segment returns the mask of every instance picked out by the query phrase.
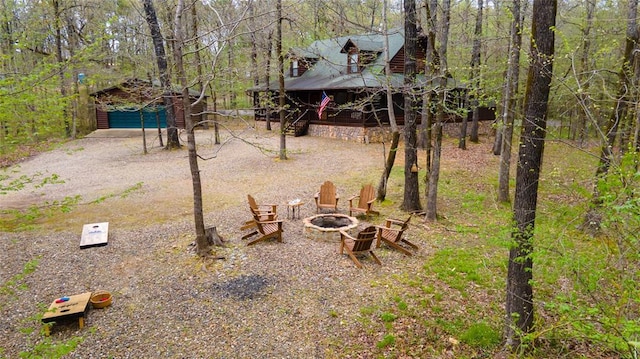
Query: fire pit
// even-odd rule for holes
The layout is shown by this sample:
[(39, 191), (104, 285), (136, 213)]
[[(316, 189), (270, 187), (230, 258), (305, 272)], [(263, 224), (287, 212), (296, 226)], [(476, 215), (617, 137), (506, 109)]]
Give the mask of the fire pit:
[(344, 214), (319, 214), (303, 219), (304, 227), (304, 233), (308, 238), (326, 241), (339, 242), (340, 238), (340, 234), (339, 231), (342, 230), (348, 233), (352, 234), (352, 230), (357, 227), (359, 223), (357, 219)]

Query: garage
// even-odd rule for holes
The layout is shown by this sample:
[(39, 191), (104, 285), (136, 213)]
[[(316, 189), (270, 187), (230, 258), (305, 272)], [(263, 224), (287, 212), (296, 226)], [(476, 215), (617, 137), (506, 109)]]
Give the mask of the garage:
[(142, 121), (141, 118), (144, 117), (144, 128), (157, 128), (159, 123), (162, 128), (166, 128), (166, 112), (164, 106), (156, 106), (152, 108), (146, 108), (141, 111), (135, 108), (126, 108), (112, 109), (107, 112), (109, 128), (141, 128)]
[[(165, 98), (160, 85), (157, 81), (152, 82), (139, 79), (129, 79), (112, 86), (91, 93), (95, 103), (96, 115), (96, 129), (118, 128), (127, 129), (142, 127), (141, 115), (144, 119), (144, 128), (157, 128), (157, 122), (160, 121), (161, 127), (166, 129), (167, 113), (164, 101)], [(170, 95), (170, 100), (173, 105), (175, 113), (176, 127), (185, 129), (185, 121), (181, 90), (177, 87)], [(206, 95), (204, 100), (193, 106), (192, 112), (200, 115), (191, 117), (194, 122), (207, 121), (207, 112)], [(190, 102), (194, 103), (200, 96), (200, 92), (190, 90)]]

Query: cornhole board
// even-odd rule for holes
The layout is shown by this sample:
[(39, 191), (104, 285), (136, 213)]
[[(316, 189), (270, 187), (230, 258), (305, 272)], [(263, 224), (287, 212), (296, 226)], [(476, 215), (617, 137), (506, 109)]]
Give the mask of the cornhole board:
[(85, 224), (83, 227), (80, 244), (81, 249), (97, 246), (103, 246), (108, 244), (108, 232), (109, 222), (102, 222), (98, 223)]
[[(41, 320), (44, 323), (54, 322), (58, 320), (78, 318), (79, 327), (81, 330), (84, 326), (84, 317), (91, 296), (91, 292), (87, 292), (81, 294), (69, 296), (67, 301), (60, 301), (61, 298), (57, 298), (52, 302), (47, 311), (43, 316)], [(50, 333), (50, 329), (48, 325), (44, 327), (47, 337)]]

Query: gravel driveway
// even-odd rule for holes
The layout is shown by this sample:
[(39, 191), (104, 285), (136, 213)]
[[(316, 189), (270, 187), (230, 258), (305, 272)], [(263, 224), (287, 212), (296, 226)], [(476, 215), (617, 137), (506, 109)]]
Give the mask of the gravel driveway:
[[(361, 329), (357, 320), (360, 308), (378, 304), (386, 289), (379, 285), (403, 267), (419, 266), (427, 252), (424, 248), (411, 258), (383, 247), (377, 251), (382, 267), (367, 259), (359, 271), (347, 257), (338, 253), (338, 243), (309, 240), (303, 233), (301, 220), (285, 220), (284, 244), (268, 241), (247, 248), (239, 228), (249, 216), (245, 196), (251, 193), (259, 203), (283, 203), (296, 198), (303, 200), (302, 217), (316, 213), (312, 197), (324, 180), (334, 181), (341, 195), (340, 210), (346, 212), (346, 199), (367, 182), (377, 184), (382, 162), (382, 144), (367, 145), (315, 137), (286, 138), (290, 159), (284, 162), (277, 159), (278, 138), (273, 132), (247, 131), (235, 137), (223, 133), (224, 147), (213, 146), (213, 131), (198, 132), (199, 154), (213, 159), (200, 162), (206, 226), (215, 226), (228, 243), (214, 254), (225, 259), (203, 261), (195, 257), (191, 246), (193, 240), (192, 187), (186, 150), (163, 151), (152, 137), (148, 137), (149, 154), (143, 155), (141, 136), (128, 137), (115, 132), (95, 132), (92, 137), (73, 141), (4, 170), (13, 177), (24, 175), (40, 180), (55, 174), (63, 183), (28, 186), (19, 191), (0, 195), (3, 209), (24, 209), (34, 205), (44, 211), (53, 208), (51, 216), (40, 219), (34, 231), (0, 232), (0, 309), (0, 356), (11, 358), (43, 341), (37, 316), (56, 297), (103, 289), (115, 295), (112, 307), (88, 310), (85, 329), (79, 330), (76, 323), (56, 323), (50, 337), (56, 342), (80, 336), (84, 339), (68, 358), (322, 358), (345, 357), (343, 340), (357, 338)], [(110, 222), (109, 245), (79, 250), (79, 239), (83, 223)], [(359, 225), (378, 224), (396, 211), (397, 204), (381, 209), (382, 215)], [(28, 261), (37, 260), (35, 272), (21, 277)], [(75, 198), (78, 204), (55, 207), (66, 198)], [(279, 206), (280, 217), (284, 219), (286, 207)], [(401, 186), (392, 184), (390, 191), (399, 191)], [(351, 353), (351, 357), (368, 355)]]

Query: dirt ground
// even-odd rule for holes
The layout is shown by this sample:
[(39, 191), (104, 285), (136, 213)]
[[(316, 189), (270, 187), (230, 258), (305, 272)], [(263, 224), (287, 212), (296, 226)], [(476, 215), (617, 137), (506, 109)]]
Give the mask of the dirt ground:
[[(102, 217), (110, 219), (117, 226), (144, 218), (148, 222), (163, 222), (169, 220), (186, 219), (191, 216), (193, 191), (186, 147), (176, 151), (162, 150), (152, 132), (147, 134), (148, 154), (143, 154), (142, 138), (136, 130), (100, 130), (83, 139), (69, 142), (54, 150), (29, 159), (8, 170), (13, 176), (24, 175), (34, 179), (34, 183), (19, 191), (9, 192), (2, 197), (3, 209), (24, 209), (34, 205), (38, 206), (78, 196), (83, 209), (80, 213), (51, 225), (64, 227)], [(223, 146), (214, 146), (213, 131), (200, 131), (197, 137), (199, 154), (208, 160), (199, 160), (205, 213), (212, 215), (214, 211), (246, 203), (246, 194), (252, 194), (260, 201), (277, 201), (282, 204), (291, 199), (300, 198), (306, 202), (301, 212), (315, 211), (311, 201), (323, 180), (333, 180), (342, 193), (355, 194), (364, 181), (377, 184), (378, 168), (383, 161), (381, 144), (362, 145), (343, 141), (309, 137), (287, 138), (289, 160), (278, 161), (278, 138), (275, 133), (250, 131), (223, 139)], [(38, 186), (41, 181), (50, 176), (58, 176), (57, 184)], [(112, 203), (122, 201), (126, 197), (126, 205), (115, 207)]]
[[(316, 213), (313, 196), (323, 181), (333, 180), (340, 194), (339, 211), (347, 212), (347, 199), (366, 183), (377, 184), (383, 162), (383, 146), (312, 137), (287, 138), (288, 161), (277, 160), (279, 138), (274, 133), (249, 129), (222, 136), (223, 146), (214, 145), (212, 130), (197, 133), (198, 151), (205, 160), (199, 160), (206, 226), (215, 226), (228, 243), (214, 253), (223, 260), (200, 261), (193, 255), (193, 190), (186, 150), (164, 151), (152, 136), (147, 137), (148, 153), (144, 155), (141, 137), (119, 132), (98, 132), (28, 159), (3, 171), (13, 178), (34, 179), (19, 191), (10, 191), (0, 197), (4, 211), (31, 209), (40, 215), (33, 231), (0, 231), (0, 281), (11, 295), (2, 295), (5, 314), (0, 320), (0, 356), (15, 357), (44, 341), (37, 316), (44, 306), (59, 296), (105, 289), (114, 295), (114, 305), (102, 310), (92, 309), (87, 314), (85, 330), (72, 323), (54, 326), (52, 336), (55, 344), (82, 336), (82, 341), (68, 358), (127, 358), (253, 358), (257, 357), (306, 358), (342, 357), (342, 339), (357, 334), (359, 307), (376, 304), (386, 287), (376, 285), (412, 266), (420, 267), (430, 247), (415, 234), (420, 250), (413, 258), (383, 247), (376, 251), (384, 266), (365, 260), (365, 270), (358, 270), (347, 256), (339, 254), (339, 244), (311, 240), (305, 237), (301, 220), (284, 219), (287, 200), (300, 199), (305, 202), (301, 209), (302, 218)], [(259, 203), (276, 203), (285, 225), (284, 244), (270, 241), (247, 247), (239, 228), (249, 216), (245, 195), (252, 194)], [(109, 222), (109, 245), (81, 250), (78, 246), (83, 223)], [(381, 216), (360, 221), (360, 226), (382, 223), (385, 217), (400, 214), (397, 201), (378, 206)], [(35, 271), (23, 276), (24, 268), (35, 260)], [(390, 192), (402, 190), (400, 184), (391, 183)], [(12, 230), (17, 224), (7, 219)]]

